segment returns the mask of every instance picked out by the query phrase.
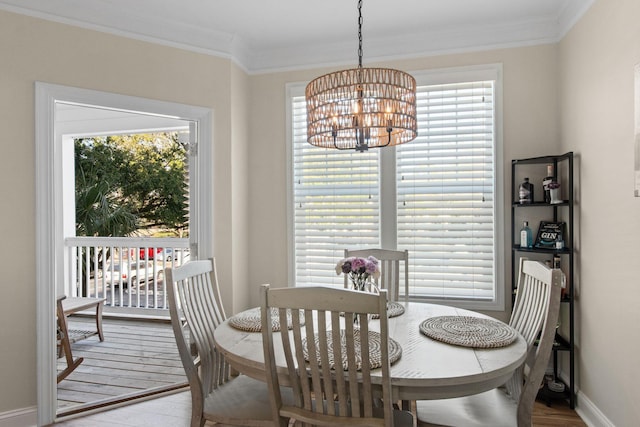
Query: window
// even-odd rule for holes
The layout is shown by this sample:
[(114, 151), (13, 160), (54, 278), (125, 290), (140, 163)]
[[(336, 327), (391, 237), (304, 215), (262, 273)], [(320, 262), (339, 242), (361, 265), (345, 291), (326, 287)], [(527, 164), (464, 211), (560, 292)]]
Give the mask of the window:
[(335, 263), (342, 257), (344, 248), (373, 247), (408, 249), (410, 254), (410, 295), (411, 299), (442, 300), (462, 306), (490, 309), (503, 309), (502, 272), (502, 231), (496, 224), (502, 224), (500, 158), (498, 130), (500, 79), (500, 66), (487, 66), (414, 74), (418, 84), (418, 138), (395, 148), (375, 149), (362, 153), (321, 149), (306, 143), (306, 118), (303, 84), (289, 87), (291, 131), (291, 226), (292, 282), (299, 286), (318, 284), (342, 286), (343, 278), (335, 273)]

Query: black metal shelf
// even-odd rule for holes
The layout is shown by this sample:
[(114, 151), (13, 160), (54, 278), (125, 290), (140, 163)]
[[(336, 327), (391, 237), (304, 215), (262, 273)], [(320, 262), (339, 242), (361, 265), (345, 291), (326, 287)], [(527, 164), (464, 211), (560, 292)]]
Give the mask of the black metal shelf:
[[(552, 351), (569, 351), (571, 350), (571, 346), (568, 340), (560, 335), (560, 334), (556, 332), (552, 349)], [(539, 342), (539, 339), (536, 339), (534, 345), (538, 346)]]
[[(565, 270), (567, 274), (566, 292), (562, 297), (563, 307), (567, 307), (569, 311), (568, 337), (564, 337), (557, 332), (552, 352), (553, 358), (554, 379), (558, 381), (558, 352), (567, 356), (569, 361), (569, 380), (563, 392), (554, 392), (546, 386), (540, 391), (539, 396), (549, 404), (553, 400), (560, 399), (567, 402), (573, 410), (576, 404), (575, 385), (575, 361), (574, 352), (575, 348), (574, 305), (574, 241), (574, 185), (573, 152), (569, 152), (561, 155), (544, 156), (512, 160), (511, 193), (512, 197), (511, 210), (512, 272), (512, 297), (514, 296), (517, 284), (517, 269), (519, 258), (528, 254), (549, 254), (562, 256)], [(526, 214), (535, 217), (545, 214), (545, 208), (550, 213), (553, 221), (557, 221), (561, 218), (566, 223), (568, 233), (564, 238), (565, 247), (560, 249), (527, 248), (520, 247), (518, 238), (519, 226), (516, 222), (516, 214), (521, 218)], [(553, 164), (557, 179), (560, 165), (563, 169), (563, 178), (560, 182), (565, 199), (560, 203), (553, 204), (534, 199), (532, 203), (519, 203), (517, 190), (519, 183), (522, 178), (529, 175), (518, 175), (518, 171), (538, 171), (538, 165)], [(529, 165), (524, 170), (519, 170), (519, 166)]]
[(541, 202), (525, 203), (513, 202), (511, 207), (520, 208), (544, 207), (552, 207), (569, 206), (570, 204), (568, 200), (564, 200), (563, 202), (559, 203), (551, 203)]
[(513, 251), (524, 252), (540, 253), (551, 254), (560, 254), (558, 255), (567, 254), (572, 254), (573, 252), (571, 248), (565, 247), (561, 249), (557, 249), (535, 248), (536, 247), (530, 248), (524, 248), (518, 245), (513, 244)]
[(572, 347), (569, 341), (561, 335), (560, 334), (556, 332), (555, 341), (554, 340), (553, 350), (556, 351), (571, 351), (571, 347)]
[(536, 157), (521, 159), (516, 159), (512, 160), (512, 164), (537, 164), (552, 163), (564, 160), (573, 159), (573, 152), (569, 152), (561, 155), (553, 155)]

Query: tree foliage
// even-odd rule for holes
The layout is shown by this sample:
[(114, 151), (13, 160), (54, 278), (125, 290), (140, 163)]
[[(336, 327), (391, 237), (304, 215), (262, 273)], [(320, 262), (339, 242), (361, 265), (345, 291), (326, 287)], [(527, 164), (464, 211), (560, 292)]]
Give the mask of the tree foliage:
[(187, 166), (186, 161), (186, 147), (179, 141), (177, 132), (167, 133), (124, 135), (75, 139), (76, 212), (77, 235), (100, 236), (126, 236), (143, 229), (158, 228), (169, 229), (179, 235), (188, 229), (186, 187)]

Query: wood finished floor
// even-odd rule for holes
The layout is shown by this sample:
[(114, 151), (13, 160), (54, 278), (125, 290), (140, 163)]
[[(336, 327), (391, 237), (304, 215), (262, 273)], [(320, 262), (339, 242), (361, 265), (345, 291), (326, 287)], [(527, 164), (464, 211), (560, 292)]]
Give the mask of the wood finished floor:
[[(184, 391), (119, 408), (58, 423), (54, 426), (69, 427), (144, 427), (148, 426), (161, 427), (188, 427), (190, 418), (190, 395), (188, 391)], [(580, 419), (576, 413), (563, 404), (558, 404), (548, 407), (544, 403), (537, 402), (534, 410), (533, 423), (534, 427), (586, 427), (585, 423)], [(204, 425), (211, 427), (215, 424), (208, 422)]]
[[(112, 403), (99, 409), (64, 418), (55, 426), (82, 427), (180, 427), (189, 425), (191, 407), (190, 394), (186, 388), (134, 401), (125, 406), (117, 402), (145, 392), (146, 388), (158, 390), (184, 383), (185, 379), (170, 325), (165, 323), (104, 319), (105, 341), (101, 343), (96, 336), (73, 344), (74, 357), (84, 357), (82, 364), (68, 377), (58, 385), (59, 411), (73, 412), (77, 409), (97, 407)], [(549, 407), (538, 401), (534, 410), (533, 425), (537, 427), (587, 427), (577, 414), (564, 403), (554, 403)], [(71, 327), (92, 328), (92, 319), (71, 318)]]
[[(135, 321), (105, 318), (103, 322), (105, 340), (100, 342), (97, 335), (72, 344), (72, 351), (74, 358), (83, 357), (83, 361), (70, 375), (58, 384), (58, 413), (64, 413), (146, 393), (150, 390), (161, 390), (175, 387), (179, 384), (186, 384), (186, 377), (179, 356), (170, 323), (143, 321)], [(95, 330), (94, 319), (75, 316), (70, 316), (68, 321), (70, 329)], [(59, 372), (67, 365), (62, 357), (58, 362)]]

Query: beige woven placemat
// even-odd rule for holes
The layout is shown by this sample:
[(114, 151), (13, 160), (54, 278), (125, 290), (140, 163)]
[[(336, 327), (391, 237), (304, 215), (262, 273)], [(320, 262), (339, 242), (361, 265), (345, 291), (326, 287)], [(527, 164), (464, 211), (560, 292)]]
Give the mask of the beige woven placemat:
[[(261, 315), (261, 307), (256, 307), (237, 314), (228, 319), (230, 325), (237, 329), (250, 332), (262, 332)], [(279, 317), (277, 308), (271, 308), (272, 328), (273, 331), (280, 331)], [(291, 321), (291, 311), (288, 309), (287, 317), (290, 330), (292, 328)], [(300, 322), (303, 326), (305, 322), (304, 317), (300, 314)]]
[[(395, 302), (389, 302), (388, 304), (387, 311), (387, 315), (389, 318), (399, 316), (403, 314), (404, 314), (405, 310), (404, 306), (402, 304)], [(371, 314), (371, 319), (379, 319), (379, 314)], [(339, 313), (341, 314), (339, 315), (344, 317), (344, 313)]]
[(425, 335), (436, 340), (460, 346), (479, 348), (494, 348), (507, 346), (517, 339), (518, 333), (515, 329), (504, 323), (493, 319), (481, 318), (470, 316), (439, 316), (424, 320), (420, 325), (420, 331)]
[[(380, 333), (373, 331), (369, 331), (368, 335), (369, 339), (369, 349), (370, 369), (374, 369), (382, 366), (381, 355), (381, 344)], [(402, 351), (400, 344), (393, 339), (389, 338), (388, 342), (389, 362), (393, 363), (401, 357)], [(360, 350), (360, 329), (354, 329), (354, 338), (355, 344), (357, 369), (360, 370), (362, 367), (362, 358)], [(346, 356), (346, 334), (344, 330), (340, 330), (340, 334), (342, 350), (342, 360), (340, 364), (344, 369), (348, 369), (348, 362)], [(328, 347), (330, 368), (335, 370), (336, 364), (333, 358), (333, 350), (334, 346), (331, 331), (327, 331), (327, 343)], [(303, 338), (303, 352), (305, 360), (309, 361), (309, 357), (306, 342), (307, 338)], [(319, 342), (316, 334), (315, 341), (317, 347)], [(321, 366), (321, 361), (318, 357), (317, 363)]]
[[(404, 306), (401, 304), (397, 302), (388, 302), (387, 305), (387, 315), (389, 318), (394, 317), (400, 316), (400, 315), (404, 314), (405, 310)], [(378, 314), (373, 314), (371, 318), (376, 319), (380, 317)]]

